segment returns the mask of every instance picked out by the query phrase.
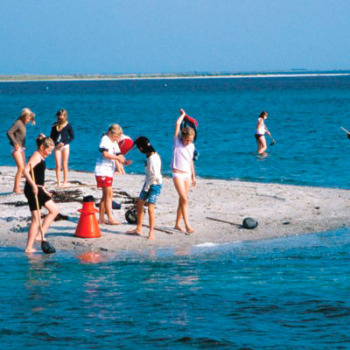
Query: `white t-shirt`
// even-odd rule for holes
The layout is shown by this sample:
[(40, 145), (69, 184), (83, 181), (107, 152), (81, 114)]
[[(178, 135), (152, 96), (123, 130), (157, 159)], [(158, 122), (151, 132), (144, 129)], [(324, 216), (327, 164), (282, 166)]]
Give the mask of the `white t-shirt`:
[(161, 165), (161, 159), (158, 153), (154, 153), (154, 154), (147, 158), (146, 171), (145, 182), (143, 190), (148, 191), (151, 185), (156, 184), (162, 184)]
[(265, 135), (266, 130), (265, 127), (264, 122), (263, 122), (259, 125), (260, 118), (258, 118), (257, 126), (258, 125), (260, 126), (258, 127), (257, 128), (255, 133), (259, 135)]
[(195, 147), (193, 143), (188, 144), (190, 145), (185, 146), (180, 138), (176, 137), (174, 137), (173, 142), (173, 156), (171, 164), (171, 168), (179, 170), (183, 172), (190, 173), (191, 173), (191, 163), (193, 159), (193, 156)]
[(96, 161), (95, 172), (95, 176), (104, 176), (113, 177), (115, 169), (115, 160), (107, 159), (103, 156), (102, 152), (107, 151), (109, 154), (116, 155), (121, 152), (117, 142), (113, 142), (108, 136), (109, 135), (104, 135), (101, 139), (99, 146), (99, 152)]

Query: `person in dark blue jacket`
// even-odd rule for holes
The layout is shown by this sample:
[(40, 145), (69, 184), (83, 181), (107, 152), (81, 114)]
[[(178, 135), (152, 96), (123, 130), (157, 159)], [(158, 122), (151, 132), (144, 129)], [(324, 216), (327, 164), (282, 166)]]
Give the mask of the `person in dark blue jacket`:
[(53, 124), (50, 136), (55, 144), (55, 148), (54, 152), (56, 164), (56, 170), (57, 186), (61, 188), (61, 179), (60, 181), (61, 168), (63, 168), (63, 182), (62, 186), (65, 187), (67, 186), (68, 172), (68, 163), (70, 152), (70, 144), (74, 138), (74, 134), (73, 129), (71, 125), (68, 121), (68, 115), (66, 110), (62, 109), (56, 113), (57, 121)]

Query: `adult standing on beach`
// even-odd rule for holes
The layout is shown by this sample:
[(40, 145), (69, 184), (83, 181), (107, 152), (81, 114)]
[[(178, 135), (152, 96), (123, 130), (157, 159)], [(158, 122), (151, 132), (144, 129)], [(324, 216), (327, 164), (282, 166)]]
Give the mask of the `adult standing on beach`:
[(56, 112), (57, 120), (52, 127), (50, 136), (55, 144), (55, 150), (54, 152), (56, 164), (56, 170), (57, 186), (60, 187), (61, 185), (60, 177), (61, 171), (61, 165), (63, 169), (63, 187), (67, 187), (68, 171), (68, 163), (70, 152), (70, 144), (74, 138), (74, 134), (73, 129), (71, 125), (68, 121), (68, 115), (66, 110), (62, 109)]
[(265, 124), (265, 120), (267, 119), (268, 115), (269, 114), (265, 111), (264, 111), (260, 113), (257, 123), (255, 135), (255, 138), (257, 142), (257, 148), (258, 146), (257, 152), (258, 154), (262, 154), (267, 150), (267, 146), (265, 137), (265, 133), (267, 133), (271, 138), (271, 135)]
[(20, 188), (20, 182), (25, 166), (25, 145), (26, 129), (26, 125), (30, 122), (35, 126), (35, 114), (28, 108), (23, 108), (21, 113), (19, 117), (15, 122), (11, 128), (7, 131), (7, 135), (10, 141), (10, 143), (13, 147), (12, 151), (12, 155), (15, 161), (17, 168), (17, 172), (15, 176), (15, 179), (13, 191), (15, 193), (24, 193)]
[(121, 223), (115, 220), (112, 214), (112, 205), (113, 191), (112, 187), (113, 183), (113, 177), (116, 167), (116, 162), (125, 163), (125, 157), (120, 152), (118, 143), (123, 133), (122, 129), (118, 124), (114, 124), (109, 127), (107, 134), (103, 135), (100, 141), (98, 155), (95, 168), (95, 174), (97, 185), (97, 187), (102, 188), (102, 196), (99, 208), (99, 224), (105, 224), (105, 214), (107, 214), (108, 219), (107, 224), (112, 225), (117, 225)]
[[(194, 229), (190, 226), (188, 216), (188, 195), (191, 183), (195, 188), (196, 182), (196, 178), (193, 161), (194, 147), (193, 141), (195, 136), (195, 130), (190, 127), (186, 127), (181, 130), (180, 131), (182, 122), (186, 115), (185, 111), (181, 108), (179, 117), (176, 122), (173, 143), (173, 156), (171, 164), (173, 181), (177, 192), (178, 192), (179, 198), (175, 225), (174, 228), (183, 232), (193, 233)], [(183, 219), (185, 226), (185, 230), (180, 226), (181, 219)]]

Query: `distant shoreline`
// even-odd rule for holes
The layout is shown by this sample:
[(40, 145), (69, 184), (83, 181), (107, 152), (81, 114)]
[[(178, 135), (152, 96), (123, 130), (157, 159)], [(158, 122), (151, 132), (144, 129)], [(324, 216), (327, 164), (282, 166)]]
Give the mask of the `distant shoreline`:
[(313, 77), (336, 76), (350, 76), (350, 71), (314, 71), (302, 70), (298, 71), (294, 70), (293, 71), (283, 72), (264, 72), (242, 73), (211, 73), (185, 74), (75, 74), (53, 75), (34, 75), (29, 74), (17, 75), (0, 75), (0, 82), (29, 82), (52, 81), (92, 81), (137, 80), (161, 80), (184, 79), (222, 79), (229, 78), (233, 79), (238, 78), (275, 78), (298, 77)]

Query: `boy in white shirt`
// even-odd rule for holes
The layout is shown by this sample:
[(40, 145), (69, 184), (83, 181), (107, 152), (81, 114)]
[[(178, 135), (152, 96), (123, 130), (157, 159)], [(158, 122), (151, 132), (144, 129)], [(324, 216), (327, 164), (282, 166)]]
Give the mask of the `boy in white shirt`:
[(149, 216), (149, 229), (148, 240), (155, 240), (154, 232), (155, 218), (155, 204), (161, 192), (162, 186), (161, 163), (160, 157), (146, 137), (141, 136), (135, 140), (135, 144), (142, 153), (146, 154), (147, 158), (145, 181), (137, 202), (137, 226), (135, 230), (129, 231), (126, 233), (131, 234), (142, 235), (142, 224), (144, 212), (143, 211), (143, 206), (147, 203)]

